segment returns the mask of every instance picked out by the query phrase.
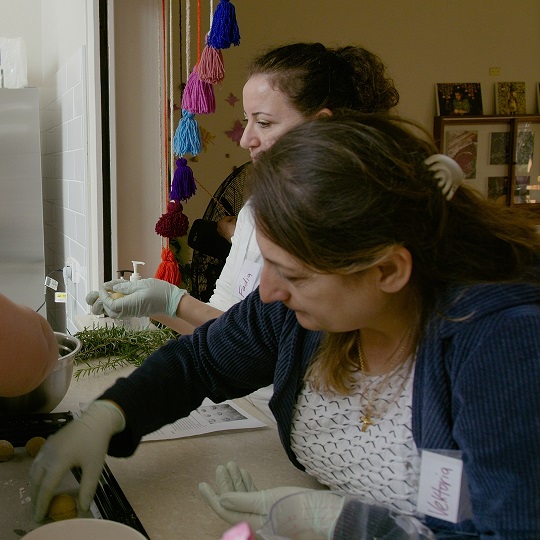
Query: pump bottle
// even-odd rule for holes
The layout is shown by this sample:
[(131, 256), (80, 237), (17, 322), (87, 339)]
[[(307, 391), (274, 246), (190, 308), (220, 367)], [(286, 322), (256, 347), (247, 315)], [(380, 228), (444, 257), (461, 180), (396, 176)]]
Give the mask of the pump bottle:
[[(149, 317), (132, 317), (129, 321), (129, 325), (132, 330), (139, 330), (148, 329), (150, 326), (150, 321)], [(145, 265), (145, 263), (141, 261), (132, 261), (133, 268), (133, 272), (130, 276), (130, 281), (133, 282), (140, 280), (141, 276), (138, 270), (139, 265)]]

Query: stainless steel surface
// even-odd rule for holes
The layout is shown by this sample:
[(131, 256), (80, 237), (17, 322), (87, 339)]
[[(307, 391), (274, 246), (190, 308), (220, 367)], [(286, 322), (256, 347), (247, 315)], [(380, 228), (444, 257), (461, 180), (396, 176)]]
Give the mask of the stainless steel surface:
[(78, 338), (55, 331), (59, 349), (59, 358), (56, 367), (43, 382), (40, 386), (31, 392), (22, 396), (6, 398), (0, 396), (0, 415), (8, 415), (42, 413), (49, 413), (62, 401), (68, 390), (72, 379), (74, 358), (81, 348), (81, 343)]
[(38, 92), (36, 88), (24, 88), (22, 89), (0, 89), (0, 291), (14, 301), (36, 309), (44, 301), (44, 283), (45, 275), (43, 209)]

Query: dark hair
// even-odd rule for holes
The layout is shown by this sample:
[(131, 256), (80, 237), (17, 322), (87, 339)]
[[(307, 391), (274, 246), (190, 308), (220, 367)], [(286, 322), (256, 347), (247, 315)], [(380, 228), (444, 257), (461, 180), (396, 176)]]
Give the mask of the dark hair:
[(428, 135), (414, 123), (394, 116), (364, 115), (351, 111), (302, 124), (280, 138), (253, 166), (252, 199), (258, 226), (270, 239), (311, 267), (324, 272), (340, 271), (350, 272), (359, 267), (372, 264), (375, 253), (393, 244), (404, 245), (413, 254), (416, 271), (433, 284), (471, 283), (520, 280), (540, 249), (540, 237), (533, 223), (519, 211), (493, 203), (466, 186), (460, 186), (451, 201), (447, 201), (424, 162), (436, 150)]
[[(415, 325), (417, 334), (435, 304), (435, 299), (451, 285), (519, 281), (540, 282), (536, 265), (540, 251), (540, 236), (533, 222), (520, 211), (492, 203), (463, 184), (448, 202), (423, 160), (437, 152), (429, 136), (413, 123), (391, 115), (362, 115), (351, 111), (347, 115), (337, 114), (304, 123), (284, 135), (253, 164), (250, 188), (257, 230), (313, 270), (324, 273), (355, 274), (376, 264), (397, 244), (406, 247), (413, 256), (411, 287), (415, 305), (410, 308), (419, 315)], [(341, 334), (327, 334), (308, 377), (316, 384), (346, 392), (348, 378), (357, 365), (355, 344), (356, 332)]]
[(253, 60), (246, 71), (248, 77), (261, 74), (268, 75), (273, 85), (288, 96), (295, 108), (308, 118), (325, 107), (333, 112), (342, 108), (352, 109), (362, 112), (387, 112), (398, 104), (399, 96), (392, 79), (385, 74), (385, 66), (378, 56), (361, 47), (353, 46), (334, 48), (327, 48), (320, 43), (295, 43), (272, 49)]

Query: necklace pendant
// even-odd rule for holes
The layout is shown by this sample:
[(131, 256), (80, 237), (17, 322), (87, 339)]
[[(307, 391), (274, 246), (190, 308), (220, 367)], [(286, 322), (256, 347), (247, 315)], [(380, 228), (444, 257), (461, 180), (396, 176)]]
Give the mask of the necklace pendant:
[(361, 417), (362, 425), (363, 423), (361, 430), (362, 432), (366, 432), (368, 430), (369, 426), (373, 425), (373, 423), (371, 419), (368, 415), (365, 415)]

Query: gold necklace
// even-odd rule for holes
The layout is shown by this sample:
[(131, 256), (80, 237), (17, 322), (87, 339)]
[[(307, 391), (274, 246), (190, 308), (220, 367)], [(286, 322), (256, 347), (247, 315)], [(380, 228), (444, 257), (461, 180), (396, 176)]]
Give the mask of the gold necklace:
[[(398, 366), (402, 363), (405, 349), (410, 340), (408, 339), (411, 333), (408, 331), (402, 339), (401, 344), (397, 350), (393, 352), (383, 364), (383, 369), (395, 356), (397, 359), (395, 365), (386, 371), (385, 375), (373, 392), (369, 392), (370, 396), (365, 397), (363, 392), (361, 395), (362, 399), (366, 401), (363, 414), (360, 419), (362, 423), (361, 431), (366, 432), (370, 426), (374, 425), (373, 418), (373, 402), (381, 392), (390, 377), (395, 371)], [(367, 374), (365, 367), (365, 359), (362, 347), (360, 330), (358, 331), (357, 340), (357, 350), (358, 354), (360, 371), (365, 378)], [(367, 385), (365, 394), (367, 394), (369, 388)], [(385, 412), (378, 416), (384, 416)], [(400, 385), (401, 390), (404, 384)]]

